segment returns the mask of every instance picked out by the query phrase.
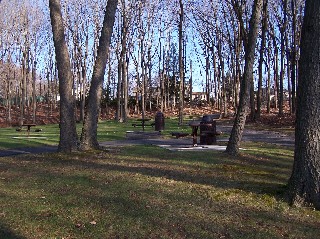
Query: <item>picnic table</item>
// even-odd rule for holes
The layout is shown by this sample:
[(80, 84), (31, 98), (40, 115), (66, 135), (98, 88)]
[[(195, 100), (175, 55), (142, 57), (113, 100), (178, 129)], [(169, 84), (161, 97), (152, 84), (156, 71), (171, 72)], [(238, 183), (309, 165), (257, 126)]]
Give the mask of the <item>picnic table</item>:
[(185, 132), (172, 132), (171, 134), (177, 138), (183, 137), (191, 135), (192, 137), (192, 144), (193, 146), (197, 146), (198, 129), (200, 128), (200, 144), (205, 145), (210, 145), (216, 143), (216, 136), (221, 134), (216, 131), (216, 120), (220, 118), (220, 114), (214, 114), (212, 115), (204, 115), (201, 120), (195, 120), (189, 121), (187, 125), (191, 127), (191, 134), (189, 134)]
[(143, 132), (145, 127), (146, 126), (154, 126), (154, 123), (148, 124), (145, 123), (151, 121), (151, 119), (149, 118), (140, 118), (142, 119), (137, 119), (138, 122), (137, 123), (133, 123), (132, 126), (136, 127), (138, 126), (142, 126)]
[(32, 126), (33, 127), (37, 125), (33, 123), (24, 123), (23, 122), (22, 127), (27, 127), (27, 136), (31, 135), (30, 134), (30, 130)]

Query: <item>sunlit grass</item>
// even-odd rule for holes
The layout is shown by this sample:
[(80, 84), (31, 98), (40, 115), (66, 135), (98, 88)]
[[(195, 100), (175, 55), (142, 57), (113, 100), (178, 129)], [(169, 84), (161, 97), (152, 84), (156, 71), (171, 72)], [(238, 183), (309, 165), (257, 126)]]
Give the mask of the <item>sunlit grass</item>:
[[(25, 127), (22, 128), (22, 131), (16, 131), (16, 127), (0, 128), (0, 149), (12, 148), (29, 147), (34, 147), (44, 145), (58, 145), (59, 141), (59, 136), (60, 130), (58, 124), (52, 124), (48, 125), (40, 125), (31, 128), (30, 134), (28, 138), (27, 132)], [(129, 119), (128, 122), (122, 123), (111, 120), (103, 121), (99, 122), (98, 127), (98, 140), (101, 142), (111, 140), (120, 140), (125, 138), (127, 131), (140, 131), (143, 129), (140, 127), (133, 128), (132, 124), (136, 119)], [(171, 135), (171, 132), (179, 130), (180, 131), (190, 131), (190, 128), (186, 126), (178, 126), (178, 119), (166, 119), (165, 124), (165, 129), (162, 133), (164, 137)], [(77, 132), (80, 137), (82, 124), (77, 124)], [(145, 129), (145, 132), (154, 131), (154, 127), (147, 126)], [(35, 129), (41, 129), (41, 132), (35, 132)]]

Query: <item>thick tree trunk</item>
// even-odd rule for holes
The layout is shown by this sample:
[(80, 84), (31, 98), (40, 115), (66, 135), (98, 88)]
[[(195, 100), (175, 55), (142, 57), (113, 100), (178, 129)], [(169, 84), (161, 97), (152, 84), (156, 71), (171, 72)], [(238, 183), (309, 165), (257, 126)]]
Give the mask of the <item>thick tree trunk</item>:
[(252, 14), (250, 21), (250, 31), (248, 36), (248, 40), (245, 44), (245, 63), (244, 76), (241, 83), (240, 96), (239, 105), (234, 123), (229, 140), (227, 146), (226, 151), (228, 154), (235, 155), (239, 153), (239, 148), (249, 108), (249, 93), (253, 76), (253, 67), (255, 55), (255, 49), (259, 23), (261, 13), (262, 5), (263, 0), (255, 0), (254, 3)]
[(77, 150), (77, 134), (76, 130), (75, 109), (75, 102), (74, 97), (72, 94), (73, 81), (72, 77), (69, 54), (65, 39), (64, 30), (63, 20), (62, 18), (60, 0), (49, 0), (50, 14), (56, 57), (58, 72), (59, 81), (60, 103), (60, 138), (58, 150), (61, 152), (71, 152)]
[(101, 95), (102, 91), (102, 87), (109, 51), (109, 47), (115, 19), (115, 14), (118, 2), (117, 0), (108, 0), (106, 8), (105, 13), (101, 35), (99, 41), (99, 45), (96, 58), (89, 92), (87, 109), (82, 131), (81, 138), (81, 143), (80, 148), (83, 150), (94, 148), (98, 148), (99, 144), (97, 138), (97, 131), (99, 114)]
[(289, 183), (289, 195), (291, 204), (298, 206), (308, 205), (320, 210), (320, 166), (319, 162), (320, 156), (320, 127), (319, 123), (320, 113), (320, 61), (320, 0), (306, 0), (304, 21), (302, 29), (301, 50), (301, 56), (299, 64), (299, 81), (297, 93), (296, 135), (294, 162), (292, 174)]

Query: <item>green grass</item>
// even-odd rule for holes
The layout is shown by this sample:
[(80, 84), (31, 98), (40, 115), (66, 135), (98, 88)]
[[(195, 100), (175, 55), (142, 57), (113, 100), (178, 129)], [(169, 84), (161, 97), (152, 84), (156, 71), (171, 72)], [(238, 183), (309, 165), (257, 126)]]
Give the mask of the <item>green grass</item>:
[[(43, 145), (58, 145), (59, 141), (59, 124), (52, 124), (48, 125), (40, 125), (32, 128), (28, 139), (27, 134), (25, 126), (22, 131), (16, 131), (16, 127), (0, 128), (0, 149), (27, 147), (35, 147)], [(142, 131), (141, 127), (134, 128), (132, 125), (135, 119), (131, 119), (125, 123), (120, 123), (112, 120), (104, 121), (99, 122), (98, 127), (98, 140), (101, 142), (109, 140), (117, 140), (124, 139), (127, 131), (138, 130)], [(166, 119), (166, 130), (162, 132), (165, 137), (169, 135), (173, 131), (185, 131), (189, 132), (190, 128), (186, 126), (178, 126), (178, 119)], [(80, 137), (82, 124), (78, 124), (77, 127), (78, 134)], [(145, 131), (154, 131), (154, 128), (149, 126), (145, 128)], [(41, 132), (35, 132), (35, 129), (41, 129)]]
[(309, 208), (290, 208), (286, 202), (284, 195), (286, 183), (291, 171), (293, 154), (292, 149), (248, 143), (243, 146), (247, 149), (239, 158), (230, 157), (221, 152), (174, 152), (153, 146), (110, 147), (108, 151), (96, 151), (68, 154), (54, 154), (24, 155), (0, 158), (0, 238), (251, 238), (317, 238), (320, 233), (320, 213)]
[[(286, 184), (291, 173), (293, 154), (293, 149), (272, 145), (248, 142), (241, 145), (245, 149), (240, 157), (231, 157), (221, 152), (174, 152), (154, 146), (143, 146), (111, 147), (104, 151), (94, 151), (69, 154), (49, 154), (23, 155), (0, 158), (0, 238), (161, 238), (307, 238), (317, 238), (320, 233), (320, 212), (309, 208), (293, 208), (288, 206), (285, 197)], [(36, 126), (42, 128), (42, 132), (31, 132), (30, 136), (46, 137), (46, 139), (26, 139), (26, 131), (18, 132), (13, 128), (0, 129), (0, 140), (1, 148), (33, 147), (44, 144), (57, 145), (59, 138), (59, 125)], [(142, 130), (132, 127), (132, 119), (127, 124), (110, 121), (100, 122), (98, 128), (98, 140), (102, 141), (124, 139), (126, 130)], [(162, 133), (167, 137), (173, 131), (191, 131), (187, 126), (178, 126), (177, 119), (166, 119), (166, 130)], [(149, 126), (145, 131), (154, 131)], [(82, 126), (78, 125), (79, 134)], [(18, 139), (12, 137), (24, 137)]]
[[(3, 149), (9, 148), (28, 147), (34, 147), (44, 145), (57, 145), (59, 138), (59, 128), (58, 124), (54, 124), (50, 125), (41, 125), (34, 127), (32, 127), (28, 138), (27, 132), (25, 127), (23, 127), (22, 131), (16, 131), (16, 127), (0, 128), (0, 148)], [(35, 132), (35, 129), (41, 129), (41, 132)]]

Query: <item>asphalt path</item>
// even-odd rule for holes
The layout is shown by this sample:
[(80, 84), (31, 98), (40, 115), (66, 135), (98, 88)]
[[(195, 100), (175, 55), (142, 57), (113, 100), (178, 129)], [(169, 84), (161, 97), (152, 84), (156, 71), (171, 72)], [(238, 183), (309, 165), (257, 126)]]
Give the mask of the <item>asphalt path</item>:
[(56, 152), (57, 150), (57, 146), (42, 146), (40, 147), (28, 147), (18, 148), (12, 149), (0, 150), (0, 157), (12, 156), (22, 154), (34, 154), (45, 153)]
[[(283, 146), (294, 147), (294, 141), (295, 141), (294, 137), (286, 134), (274, 131), (266, 130), (256, 130), (245, 128), (242, 139), (243, 141), (262, 142), (279, 145)], [(230, 134), (232, 127), (233, 126), (218, 126), (217, 124), (217, 130), (225, 133), (229, 133)]]

